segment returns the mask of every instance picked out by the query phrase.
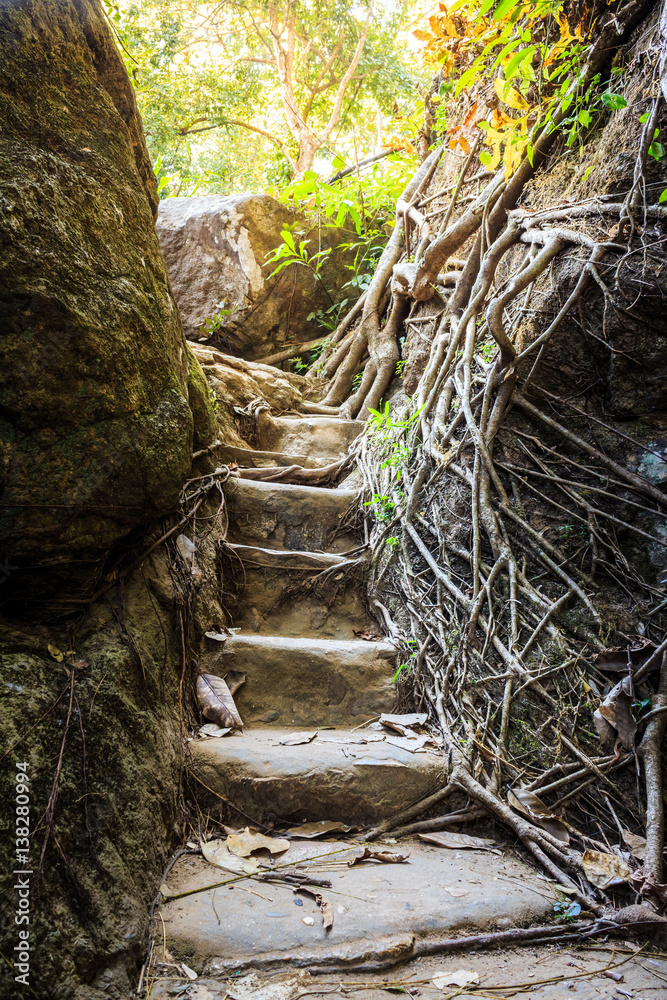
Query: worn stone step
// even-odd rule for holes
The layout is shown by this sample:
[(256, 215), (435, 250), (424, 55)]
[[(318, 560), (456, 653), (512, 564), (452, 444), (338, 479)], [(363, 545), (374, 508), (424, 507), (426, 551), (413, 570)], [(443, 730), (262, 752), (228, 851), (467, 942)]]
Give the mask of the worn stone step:
[(359, 495), (356, 490), (335, 489), (236, 479), (229, 479), (224, 486), (230, 520), (229, 540), (235, 543), (257, 545), (265, 548), (280, 549), (341, 552), (359, 545), (353, 531), (342, 527), (346, 516), (358, 501)]
[(269, 635), (235, 635), (224, 643), (214, 662), (203, 660), (207, 672), (223, 676), (229, 671), (241, 671), (247, 674), (247, 682), (236, 692), (235, 701), (244, 722), (271, 715), (278, 726), (297, 726), (358, 725), (374, 715), (391, 711), (395, 701), (395, 690), (392, 680), (395, 670), (395, 648), (387, 642), (348, 641)]
[[(369, 617), (363, 597), (363, 564), (351, 569), (345, 556), (328, 553), (314, 553), (230, 544), (225, 551), (224, 577), (226, 594), (230, 595), (227, 604), (235, 623), (245, 632), (264, 635), (305, 636), (327, 639), (355, 639), (363, 630), (371, 634), (379, 632), (377, 624)], [(350, 555), (350, 559), (363, 558), (364, 552)], [(235, 607), (231, 602), (232, 593), (237, 601)]]
[(300, 730), (264, 726), (221, 738), (196, 738), (189, 745), (195, 773), (208, 788), (222, 796), (255, 822), (280, 819), (292, 822), (333, 819), (355, 825), (366, 825), (394, 815), (434, 791), (445, 779), (445, 760), (436, 752), (412, 752), (387, 741), (363, 743), (363, 732), (343, 728), (320, 731), (312, 742), (289, 746), (280, 743)]
[(364, 427), (363, 421), (343, 420), (336, 417), (318, 416), (299, 417), (294, 416), (271, 417), (260, 414), (258, 421), (258, 446), (266, 451), (281, 452), (285, 454), (305, 454), (312, 458), (317, 457), (331, 461), (347, 454), (349, 446), (359, 435)]
[[(315, 899), (293, 894), (291, 886), (250, 880), (233, 885), (223, 885), (163, 904), (160, 909), (167, 947), (177, 960), (184, 960), (201, 975), (217, 978), (248, 968), (265, 969), (353, 966), (367, 962), (397, 963), (412, 956), (414, 941), (485, 932), (549, 921), (557, 895), (547, 882), (539, 881), (527, 866), (506, 854), (501, 857), (485, 852), (449, 850), (402, 838), (399, 843), (383, 849), (409, 855), (407, 863), (382, 865), (371, 863), (346, 867), (344, 850), (352, 845), (339, 842), (295, 842), (287, 853), (276, 858), (276, 864), (285, 864), (296, 846), (299, 858), (311, 858), (307, 868), (319, 877), (331, 880), (331, 887), (320, 890), (333, 906), (333, 927), (326, 931)], [(182, 857), (167, 879), (173, 893), (186, 892), (234, 878), (199, 857)], [(476, 968), (475, 956), (444, 956), (440, 956), (440, 969)], [(329, 851), (330, 858), (314, 858)]]
[(225, 463), (235, 462), (240, 468), (264, 468), (287, 467), (293, 465), (298, 465), (304, 468), (317, 468), (322, 464), (320, 460), (304, 454), (285, 454), (280, 452), (266, 451), (240, 447), (224, 443), (215, 450), (215, 456)]

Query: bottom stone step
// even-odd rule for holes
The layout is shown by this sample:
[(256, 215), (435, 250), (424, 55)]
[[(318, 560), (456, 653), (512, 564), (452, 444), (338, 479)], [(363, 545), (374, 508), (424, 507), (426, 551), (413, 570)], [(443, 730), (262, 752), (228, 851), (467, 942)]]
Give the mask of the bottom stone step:
[(322, 729), (313, 741), (288, 746), (280, 742), (295, 736), (296, 729), (272, 728), (247, 729), (242, 733), (220, 738), (195, 739), (189, 744), (194, 771), (204, 785), (236, 806), (248, 817), (258, 822), (281, 819), (291, 823), (329, 819), (356, 825), (372, 824), (395, 814), (423, 798), (442, 784), (444, 777), (444, 760), (439, 752), (411, 752), (387, 737), (381, 741), (364, 743), (364, 732), (340, 729)]
[[(271, 968), (290, 963), (294, 967), (353, 966), (362, 962), (399, 961), (409, 958), (416, 938), (452, 935), (458, 931), (481, 932), (544, 921), (553, 915), (555, 892), (526, 866), (513, 858), (474, 851), (457, 852), (406, 839), (383, 849), (409, 855), (407, 862), (396, 864), (365, 863), (348, 868), (343, 851), (350, 843), (296, 841), (274, 864), (286, 864), (295, 846), (300, 858), (332, 853), (307, 865), (314, 874), (332, 883), (320, 890), (333, 906), (334, 926), (326, 932), (315, 899), (294, 894), (292, 886), (249, 880), (211, 889), (162, 905), (161, 912), (168, 951), (203, 975), (218, 977), (246, 968)], [(235, 878), (198, 857), (180, 858), (168, 879), (169, 890), (177, 894)]]

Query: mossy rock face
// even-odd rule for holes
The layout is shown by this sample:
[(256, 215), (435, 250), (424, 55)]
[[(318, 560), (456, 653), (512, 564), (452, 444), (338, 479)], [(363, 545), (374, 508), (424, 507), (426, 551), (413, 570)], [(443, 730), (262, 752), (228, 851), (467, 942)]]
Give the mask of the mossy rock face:
[[(12, 958), (19, 928), (14, 925), (16, 864), (14, 824), (15, 774), (29, 776), (31, 844), (30, 849), (30, 989), (14, 981), (13, 971), (5, 966), (0, 977), (0, 1000), (24, 995), (45, 1000), (96, 1000), (106, 996), (124, 1000), (134, 991), (147, 944), (149, 910), (168, 859), (182, 835), (178, 803), (179, 775), (182, 763), (179, 710), (180, 636), (172, 607), (179, 597), (169, 575), (174, 552), (161, 547), (118, 589), (109, 594), (78, 621), (65, 627), (13, 627), (0, 620), (0, 729), (6, 766), (0, 776), (0, 796), (6, 805), (4, 835), (0, 840), (0, 885), (1, 907), (0, 953)], [(55, 787), (57, 791), (53, 822), (40, 875), (40, 855), (47, 835), (43, 815)], [(187, 703), (192, 693), (188, 677), (183, 695)], [(70, 709), (70, 677), (74, 671), (74, 695)], [(57, 783), (55, 777), (61, 751), (62, 763)], [(27, 766), (17, 771), (17, 761)]]
[(0, 6), (0, 328), (0, 562), (14, 594), (87, 593), (112, 545), (133, 529), (173, 509), (191, 462), (194, 426), (189, 383), (196, 398), (201, 439), (213, 424), (209, 401), (198, 390), (203, 380), (196, 361), (189, 355), (154, 229), (156, 186), (132, 89), (97, 0), (28, 0)]

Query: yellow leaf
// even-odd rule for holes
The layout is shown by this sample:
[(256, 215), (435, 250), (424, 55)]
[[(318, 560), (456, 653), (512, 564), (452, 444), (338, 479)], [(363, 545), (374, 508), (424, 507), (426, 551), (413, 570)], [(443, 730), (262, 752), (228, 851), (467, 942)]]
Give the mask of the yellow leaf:
[(415, 38), (420, 41), (427, 42), (431, 41), (433, 37), (430, 33), (419, 29), (415, 29), (412, 33)]
[(47, 648), (54, 660), (58, 662), (62, 662), (64, 658), (64, 654), (56, 647), (50, 644), (49, 644)]
[(470, 146), (468, 140), (464, 136), (460, 136), (458, 141), (460, 146), (467, 155), (471, 154), (470, 153)]
[(503, 142), (507, 137), (507, 135), (489, 127), (485, 132), (486, 137), (485, 142), (490, 145), (495, 145)]
[(493, 147), (492, 159), (488, 165), (488, 169), (494, 171), (498, 166), (500, 161), (501, 155), (501, 145), (496, 143)]
[(498, 97), (512, 109), (521, 110), (527, 109), (529, 105), (515, 88), (509, 87), (497, 77), (494, 82), (494, 89)]

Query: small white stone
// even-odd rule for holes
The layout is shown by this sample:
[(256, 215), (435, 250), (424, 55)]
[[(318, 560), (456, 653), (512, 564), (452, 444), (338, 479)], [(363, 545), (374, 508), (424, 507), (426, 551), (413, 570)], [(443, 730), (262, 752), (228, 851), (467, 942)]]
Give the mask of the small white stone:
[(314, 918), (312, 917), (304, 917), (303, 919), (302, 917), (302, 922), (308, 926), (313, 926), (314, 924)]

